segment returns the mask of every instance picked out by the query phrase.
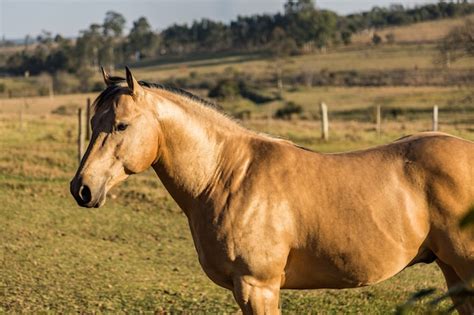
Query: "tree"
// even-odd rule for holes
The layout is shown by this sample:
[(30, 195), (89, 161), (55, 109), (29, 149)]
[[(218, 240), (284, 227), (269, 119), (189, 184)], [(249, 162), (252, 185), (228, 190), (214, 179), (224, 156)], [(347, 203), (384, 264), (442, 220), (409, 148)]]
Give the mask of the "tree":
[(81, 31), (76, 43), (75, 52), (76, 50), (77, 67), (81, 67), (88, 66), (97, 67), (101, 63), (99, 57), (99, 49), (103, 46), (102, 26), (98, 24), (91, 24), (87, 30)]
[(126, 22), (125, 18), (119, 13), (112, 11), (108, 11), (104, 20), (104, 22), (102, 26), (103, 28), (103, 32), (105, 36), (115, 37), (116, 38), (121, 36)]
[(119, 13), (112, 11), (107, 11), (104, 21), (102, 25), (103, 39), (103, 44), (99, 49), (99, 56), (101, 64), (110, 70), (112, 70), (116, 62), (123, 60), (123, 56), (120, 45), (121, 38), (126, 21), (124, 17)]
[(145, 17), (140, 17), (139, 19), (133, 22), (133, 26), (127, 38), (127, 54), (137, 54), (141, 57), (146, 57), (147, 55), (151, 55), (153, 50), (156, 46), (158, 42), (158, 37), (152, 30), (150, 25)]
[(271, 54), (275, 57), (282, 57), (290, 55), (293, 52), (297, 50), (297, 46), (294, 40), (289, 36), (286, 33), (281, 27), (276, 27), (273, 31), (271, 37), (271, 41), (269, 46)]
[(310, 0), (300, 0), (296, 1), (290, 0), (285, 5), (285, 18), (286, 22), (284, 27), (287, 34), (291, 34), (292, 37), (300, 47), (308, 43), (313, 43), (320, 48), (327, 46), (330, 41), (336, 39), (337, 19), (338, 21), (337, 15), (333, 12), (325, 10), (317, 10), (314, 5), (314, 1)]
[(165, 29), (161, 34), (163, 43), (161, 44), (168, 52), (180, 54), (190, 51), (189, 47), (192, 45), (192, 37), (191, 33), (187, 24), (175, 24)]
[(314, 0), (289, 0), (284, 4), (285, 14), (292, 14), (296, 13), (315, 9), (315, 5)]
[(208, 19), (203, 19), (200, 21), (194, 21), (190, 29), (190, 33), (192, 37), (192, 40), (195, 44), (195, 48), (199, 50), (210, 51), (214, 51), (221, 50), (229, 48), (231, 42), (231, 38), (230, 34), (229, 29), (226, 25), (221, 22), (215, 22)]
[(52, 44), (53, 44), (54, 40), (50, 31), (42, 30), (41, 34), (37, 36), (38, 37), (36, 39), (38, 43), (47, 47), (48, 49), (51, 48)]
[(463, 25), (454, 28), (439, 42), (438, 47), (439, 53), (439, 57), (437, 61), (441, 61), (444, 65), (449, 67), (450, 63), (455, 61), (461, 58), (469, 56), (474, 56), (474, 19), (467, 19)]

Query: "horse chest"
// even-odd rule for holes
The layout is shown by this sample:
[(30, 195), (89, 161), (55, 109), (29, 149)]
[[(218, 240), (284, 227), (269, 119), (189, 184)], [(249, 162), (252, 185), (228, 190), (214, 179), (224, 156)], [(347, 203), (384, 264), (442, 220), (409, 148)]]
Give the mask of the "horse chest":
[(279, 224), (263, 209), (239, 209), (238, 217), (231, 210), (217, 218), (211, 217), (207, 220), (205, 216), (188, 217), (194, 242), (202, 268), (213, 281), (225, 287), (232, 286), (233, 278), (238, 275), (251, 274), (258, 278), (272, 278), (280, 276), (285, 265), (289, 250), (288, 239), (288, 231)]
[(194, 243), (198, 256), (201, 267), (209, 278), (217, 284), (227, 288), (232, 287), (233, 261), (232, 250), (230, 250), (227, 241), (227, 237), (223, 236), (219, 231), (208, 227), (208, 222), (203, 222), (202, 217), (198, 223), (190, 217), (189, 223)]

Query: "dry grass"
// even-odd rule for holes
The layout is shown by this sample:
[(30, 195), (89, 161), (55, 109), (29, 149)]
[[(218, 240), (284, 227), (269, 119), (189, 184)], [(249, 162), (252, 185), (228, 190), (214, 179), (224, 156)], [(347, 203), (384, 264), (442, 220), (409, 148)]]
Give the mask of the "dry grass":
[[(438, 67), (433, 63), (438, 53), (433, 45), (388, 45), (377, 47), (369, 47), (361, 49), (351, 48), (332, 51), (324, 53), (290, 57), (279, 61), (282, 65), (283, 73), (310, 71), (315, 72), (323, 71), (356, 71), (379, 70), (387, 71), (394, 70), (432, 69)], [(230, 58), (225, 58), (209, 65), (210, 60), (178, 63), (134, 69), (134, 71), (139, 78), (158, 82), (172, 78), (188, 77), (193, 73), (197, 75), (228, 74), (232, 72), (239, 72), (250, 73), (256, 76), (274, 77), (275, 73), (275, 66), (276, 60), (267, 59), (253, 60), (242, 60), (230, 63)], [(452, 64), (451, 69), (474, 69), (474, 58), (464, 58)]]
[(434, 87), (426, 86), (424, 87), (329, 87), (303, 88), (296, 91), (289, 92), (284, 95), (287, 99), (303, 105), (308, 108), (315, 107), (321, 102), (325, 102), (335, 110), (346, 110), (366, 107), (375, 105), (403, 107), (409, 107), (424, 108), (431, 107), (436, 104), (443, 107), (462, 104), (468, 97), (473, 95), (471, 87)]
[(364, 31), (354, 35), (352, 39), (354, 44), (370, 44), (372, 41), (372, 37), (374, 33), (378, 34), (385, 40), (387, 34), (394, 34), (396, 43), (418, 43), (435, 42), (446, 36), (452, 28), (462, 25), (467, 18), (474, 18), (474, 14), (469, 16), (451, 19), (446, 19), (435, 21), (431, 21), (396, 27), (389, 27), (379, 30)]
[(85, 106), (87, 98), (91, 98), (92, 102), (99, 93), (90, 93), (88, 94), (79, 94), (57, 95), (52, 98), (48, 96), (40, 97), (28, 97), (22, 98), (0, 99), (0, 113), (10, 113), (23, 111), (24, 113), (37, 115), (41, 114), (45, 115), (49, 113), (60, 106)]

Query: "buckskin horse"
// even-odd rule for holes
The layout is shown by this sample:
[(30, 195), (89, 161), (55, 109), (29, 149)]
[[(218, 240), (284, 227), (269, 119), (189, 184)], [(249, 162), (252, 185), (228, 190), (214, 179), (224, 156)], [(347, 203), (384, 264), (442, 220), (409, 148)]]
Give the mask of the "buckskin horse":
[[(392, 143), (360, 151), (335, 154), (323, 154), (310, 151), (285, 140), (274, 138), (248, 130), (216, 110), (207, 102), (183, 90), (136, 80), (127, 67), (126, 78), (112, 77), (103, 71), (106, 88), (94, 102), (95, 112), (91, 121), (93, 130), (92, 139), (69, 188), (79, 206), (99, 207), (104, 204), (108, 190), (131, 175), (153, 168), (165, 187), (187, 217), (201, 266), (211, 280), (232, 292), (244, 314), (279, 313), (279, 289), (347, 288), (371, 285), (392, 277), (408, 266), (421, 262), (436, 262), (442, 270), (449, 288), (460, 282), (472, 288), (471, 277), (474, 273), (474, 241), (457, 224), (474, 202), (474, 143), (438, 132), (428, 132), (402, 138)], [(474, 313), (474, 299), (453, 298), (461, 315)]]

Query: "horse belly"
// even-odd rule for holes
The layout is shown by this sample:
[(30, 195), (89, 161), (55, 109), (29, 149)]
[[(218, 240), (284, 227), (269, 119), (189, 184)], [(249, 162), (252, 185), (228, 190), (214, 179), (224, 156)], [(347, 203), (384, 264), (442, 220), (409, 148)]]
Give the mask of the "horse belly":
[(320, 225), (307, 240), (304, 247), (291, 249), (285, 270), (285, 288), (299, 288), (303, 289), (318, 288), (345, 288), (369, 285), (388, 279), (402, 270), (412, 263), (416, 263), (419, 256), (425, 253), (425, 244), (430, 227), (427, 209), (421, 197), (408, 193), (403, 188), (392, 194), (393, 198), (377, 204), (374, 202), (355, 205), (352, 211), (339, 212), (338, 216), (327, 220), (338, 223)]
[(309, 289), (332, 288), (336, 289), (361, 287), (377, 283), (392, 277), (407, 267), (417, 263), (431, 263), (434, 257), (432, 252), (422, 243), (417, 252), (395, 251), (389, 254), (383, 254), (362, 259), (357, 255), (352, 257), (346, 254), (334, 255), (330, 257), (326, 256), (318, 256), (308, 251), (300, 250), (292, 250), (285, 268), (285, 273), (284, 282), (281, 288), (292, 289)]

